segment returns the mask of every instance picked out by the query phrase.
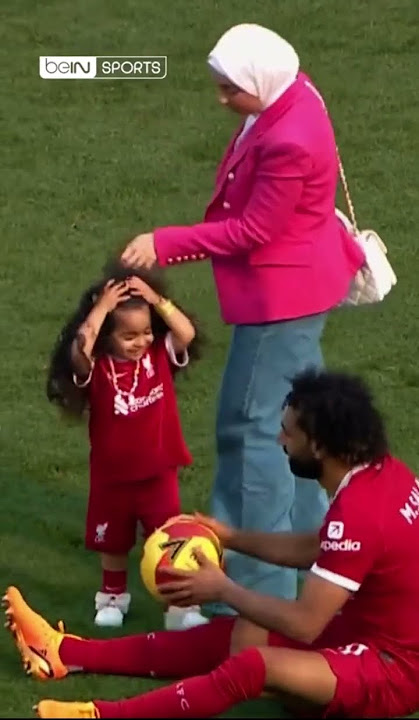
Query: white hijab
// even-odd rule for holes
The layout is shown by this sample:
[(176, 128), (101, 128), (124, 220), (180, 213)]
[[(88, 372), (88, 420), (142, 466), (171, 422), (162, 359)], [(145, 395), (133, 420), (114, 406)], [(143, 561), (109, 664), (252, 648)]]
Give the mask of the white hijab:
[(241, 24), (231, 28), (220, 38), (208, 57), (208, 63), (214, 71), (225, 77), (232, 83), (246, 92), (259, 98), (262, 103), (264, 109), (273, 104), (296, 80), (299, 70), (299, 58), (294, 48), (285, 40), (273, 31), (256, 24)]

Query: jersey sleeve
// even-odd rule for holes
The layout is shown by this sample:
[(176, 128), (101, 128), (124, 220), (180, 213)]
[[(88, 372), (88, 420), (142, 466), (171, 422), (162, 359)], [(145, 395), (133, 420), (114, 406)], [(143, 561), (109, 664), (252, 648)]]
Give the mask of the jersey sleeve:
[(169, 357), (170, 361), (175, 367), (180, 368), (184, 368), (188, 365), (189, 361), (189, 355), (186, 347), (181, 354), (176, 354), (174, 347), (173, 340), (173, 334), (169, 331), (165, 337), (165, 347)]
[(377, 559), (382, 538), (379, 526), (373, 513), (369, 513), (364, 509), (348, 506), (341, 503), (333, 503), (326, 516), (325, 521), (320, 531), (320, 552), (316, 561), (312, 567), (311, 572), (352, 592), (356, 592), (360, 587), (366, 576), (371, 570)]

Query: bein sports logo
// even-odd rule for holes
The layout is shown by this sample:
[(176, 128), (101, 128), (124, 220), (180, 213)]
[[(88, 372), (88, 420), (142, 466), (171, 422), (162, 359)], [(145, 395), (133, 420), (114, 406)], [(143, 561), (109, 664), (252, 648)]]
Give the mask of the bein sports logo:
[(320, 546), (323, 551), (359, 551), (361, 548), (361, 544), (359, 541), (355, 541), (348, 539), (342, 539), (344, 534), (344, 523), (340, 521), (330, 521), (327, 530), (327, 535), (328, 539), (321, 542)]
[(167, 56), (39, 56), (39, 74), (42, 79), (50, 80), (57, 79), (78, 80), (85, 79), (106, 80), (135, 79), (139, 80), (164, 79), (167, 74)]
[(40, 56), (39, 61), (39, 69), (40, 77), (44, 79), (92, 79), (96, 77), (97, 69), (97, 64), (96, 57), (88, 56)]

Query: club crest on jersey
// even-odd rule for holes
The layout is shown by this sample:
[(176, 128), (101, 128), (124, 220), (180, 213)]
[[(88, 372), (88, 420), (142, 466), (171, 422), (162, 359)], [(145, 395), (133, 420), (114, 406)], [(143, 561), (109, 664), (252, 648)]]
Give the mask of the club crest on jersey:
[(343, 537), (344, 533), (344, 523), (340, 521), (330, 521), (328, 525), (327, 532), (327, 537), (330, 539), (339, 540)]
[(95, 543), (101, 543), (105, 541), (105, 537), (109, 522), (106, 522), (102, 524), (97, 524), (96, 529)]
[(154, 368), (149, 354), (147, 354), (142, 360), (142, 364), (144, 369), (146, 373), (146, 377), (148, 378), (152, 378), (155, 374)]

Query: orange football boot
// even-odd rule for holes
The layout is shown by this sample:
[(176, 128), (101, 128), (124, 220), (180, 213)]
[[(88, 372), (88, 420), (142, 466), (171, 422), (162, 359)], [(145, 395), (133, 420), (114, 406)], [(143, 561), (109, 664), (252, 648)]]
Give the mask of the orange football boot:
[(62, 718), (67, 719), (78, 718), (93, 719), (100, 718), (99, 712), (93, 702), (62, 702), (46, 699), (48, 700), (43, 700), (34, 708), (39, 718)]
[(47, 621), (29, 607), (16, 587), (10, 586), (3, 597), (3, 603), (5, 607), (6, 625), (10, 630), (13, 636), (27, 674), (32, 675), (41, 680), (64, 678), (69, 673), (68, 669), (62, 662), (59, 655), (59, 650), (61, 643), (65, 636), (63, 623), (59, 622), (59, 631), (52, 628)]

